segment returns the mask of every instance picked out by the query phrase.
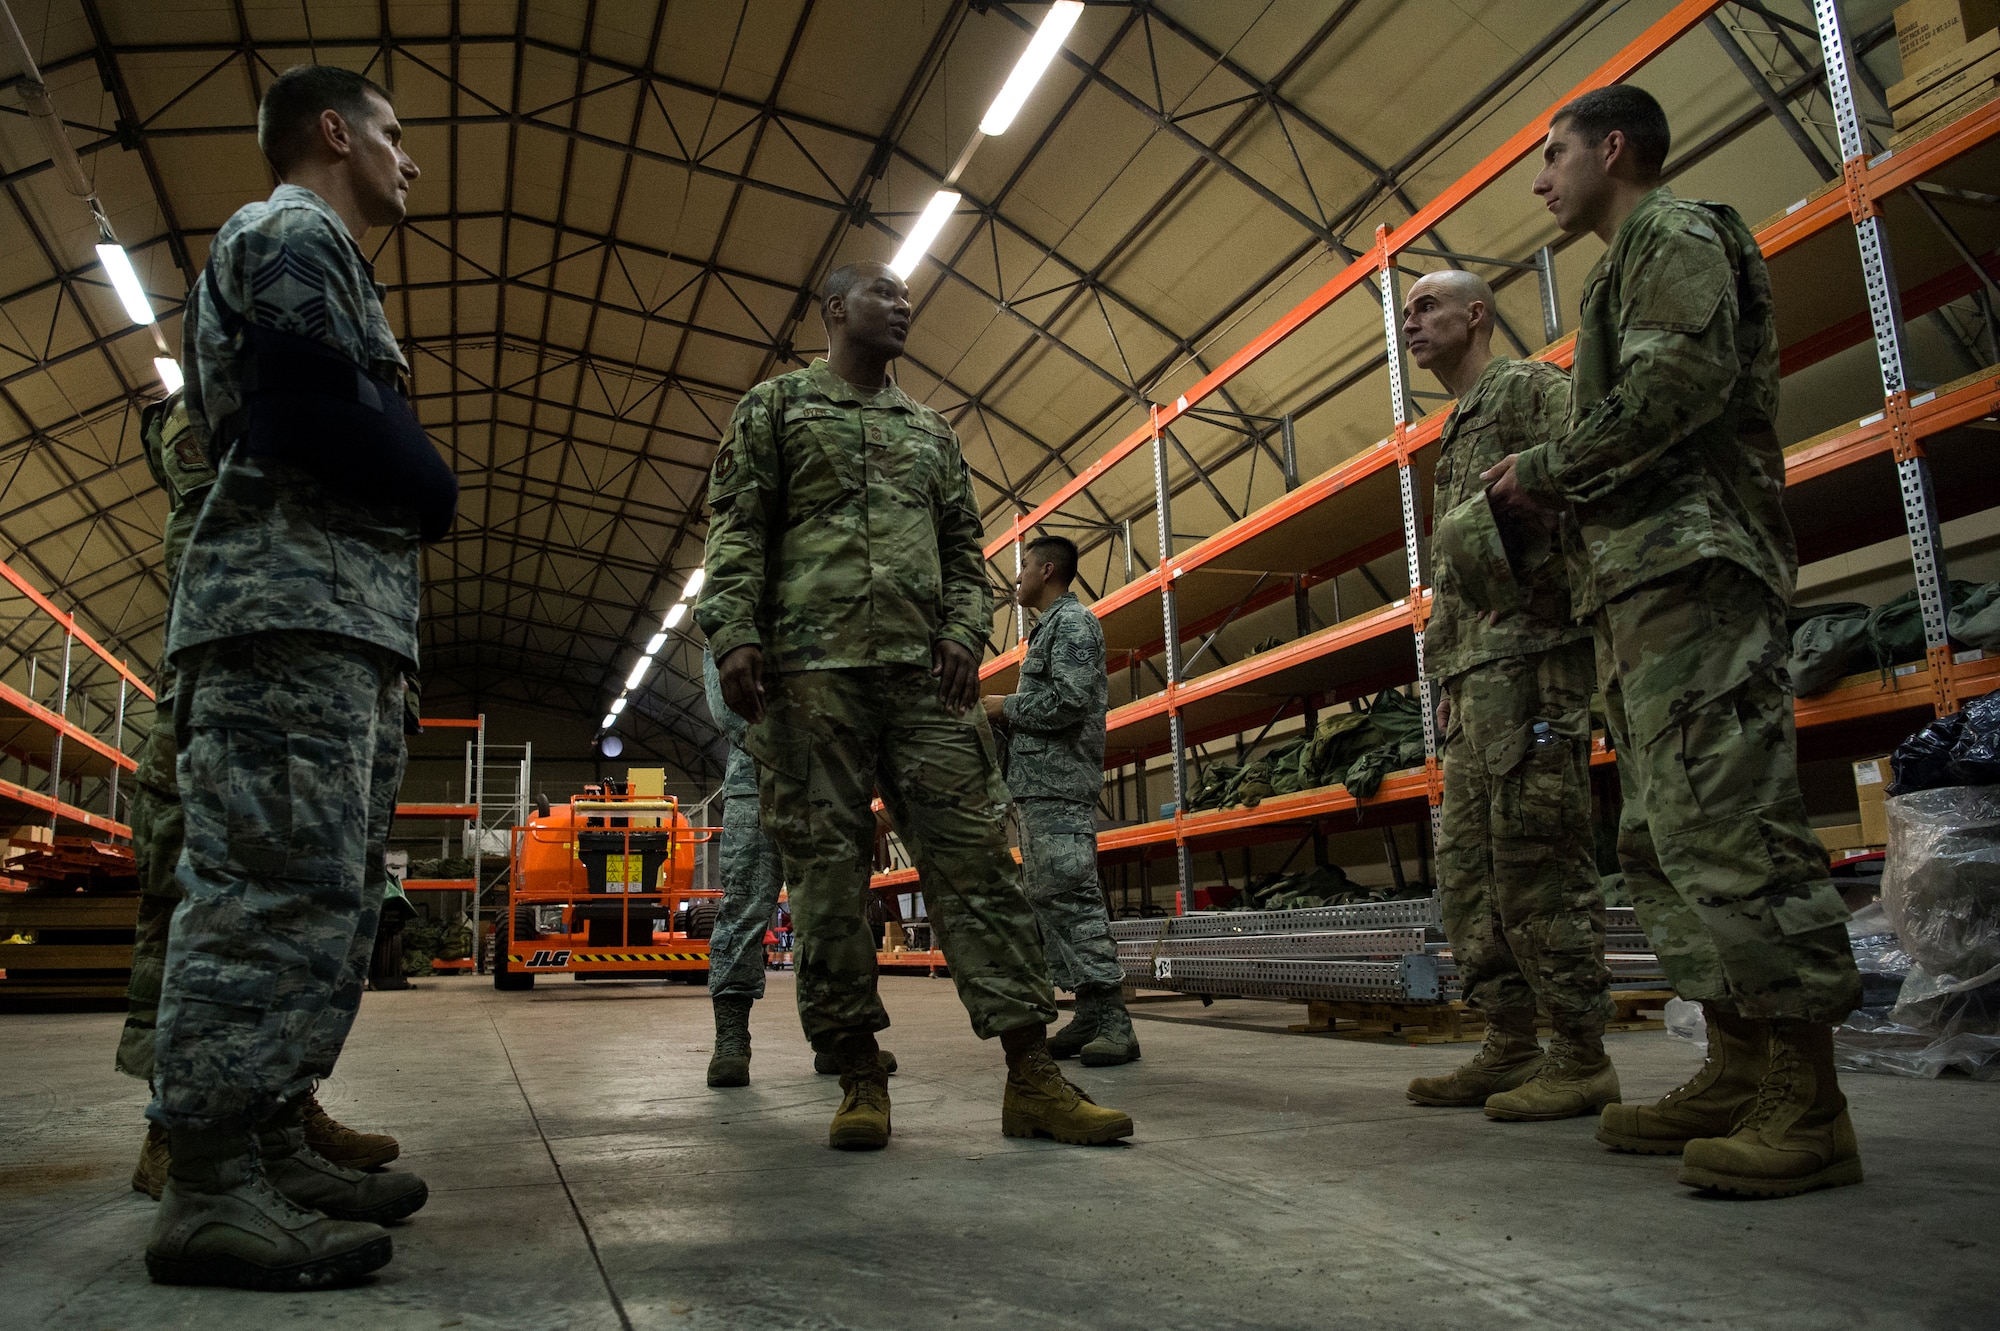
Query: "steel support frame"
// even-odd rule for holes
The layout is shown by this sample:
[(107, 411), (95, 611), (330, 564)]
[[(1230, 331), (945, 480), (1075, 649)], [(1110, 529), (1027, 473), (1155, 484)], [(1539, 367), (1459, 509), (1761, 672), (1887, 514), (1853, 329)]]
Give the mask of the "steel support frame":
[(1165, 641), (1164, 657), (1176, 830), (1175, 847), (1177, 880), (1176, 915), (1194, 911), (1192, 854), (1177, 826), (1188, 811), (1187, 751), (1184, 724), (1176, 699), (1183, 672), (1174, 576), (1174, 543), (1166, 440), (1157, 425), (1161, 409), (1156, 405), (1149, 408), (1149, 416), (1155, 424), (1152, 440), (1155, 490), (1155, 509), (1158, 522), (1161, 578), (1161, 601)]
[(1940, 717), (1958, 709), (1947, 626), (1948, 600), (1942, 536), (1929, 465), (1920, 439), (1911, 433), (1901, 301), (1885, 219), (1879, 201), (1870, 196), (1867, 185), (1868, 151), (1853, 91), (1853, 59), (1845, 34), (1838, 0), (1814, 0), (1814, 15), (1824, 56), (1824, 67), (1843, 159), (1843, 187), (1856, 234), (1904, 513), (1923, 628), (1935, 710)]

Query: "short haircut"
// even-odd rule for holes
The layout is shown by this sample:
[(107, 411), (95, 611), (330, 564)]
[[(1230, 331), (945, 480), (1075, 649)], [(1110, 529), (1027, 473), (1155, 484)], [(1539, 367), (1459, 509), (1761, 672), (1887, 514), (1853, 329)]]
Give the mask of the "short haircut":
[(888, 270), (888, 266), (880, 260), (860, 260), (843, 265), (828, 274), (822, 283), (819, 292), (822, 308), (835, 297), (844, 298), (855, 285), (871, 279), (878, 272)]
[(1618, 84), (1593, 90), (1566, 104), (1553, 115), (1552, 127), (1570, 121), (1590, 144), (1600, 144), (1609, 132), (1620, 131), (1634, 155), (1635, 164), (1643, 182), (1660, 178), (1671, 142), (1670, 128), (1664, 110), (1650, 94), (1632, 85)]
[(1025, 555), (1034, 557), (1035, 562), (1046, 562), (1055, 565), (1055, 579), (1066, 585), (1074, 580), (1078, 568), (1079, 552), (1077, 545), (1067, 537), (1053, 534), (1045, 534), (1030, 541), (1025, 548)]
[(354, 71), (335, 66), (303, 65), (290, 68), (278, 77), (264, 93), (258, 113), (258, 145), (273, 168), (282, 177), (302, 163), (308, 153), (322, 112), (332, 109), (352, 124), (368, 115), (370, 97), (379, 97), (385, 105), (392, 105), (390, 94), (379, 84)]

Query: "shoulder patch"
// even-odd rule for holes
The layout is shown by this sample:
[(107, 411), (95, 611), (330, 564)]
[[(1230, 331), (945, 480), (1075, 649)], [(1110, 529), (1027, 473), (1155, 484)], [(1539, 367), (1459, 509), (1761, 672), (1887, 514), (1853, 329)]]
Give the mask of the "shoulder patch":
[(1629, 281), (1633, 328), (1695, 333), (1706, 328), (1735, 279), (1727, 254), (1713, 230), (1703, 223), (1704, 236), (1685, 226), (1671, 227)]

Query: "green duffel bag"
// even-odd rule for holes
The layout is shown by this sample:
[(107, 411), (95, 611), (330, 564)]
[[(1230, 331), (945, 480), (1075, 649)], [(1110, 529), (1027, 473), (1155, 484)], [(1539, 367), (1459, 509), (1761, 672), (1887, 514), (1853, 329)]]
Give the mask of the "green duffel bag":
[(1794, 630), (1788, 667), (1795, 696), (1808, 696), (1828, 688), (1841, 677), (1873, 664), (1872, 654), (1867, 651), (1870, 607), (1859, 603), (1842, 603), (1799, 608), (1793, 615), (1807, 614)]

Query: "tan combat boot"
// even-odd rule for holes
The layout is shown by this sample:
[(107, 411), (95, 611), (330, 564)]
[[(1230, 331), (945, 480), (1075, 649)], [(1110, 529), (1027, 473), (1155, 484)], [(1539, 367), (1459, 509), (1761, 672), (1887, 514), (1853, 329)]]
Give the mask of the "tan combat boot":
[(1072, 1019), (1046, 1041), (1052, 1059), (1062, 1060), (1077, 1057), (1085, 1046), (1096, 1038), (1103, 1011), (1103, 987), (1086, 985), (1076, 989)]
[(1621, 1094), (1617, 1075), (1602, 1045), (1602, 1018), (1581, 1022), (1566, 1019), (1558, 1021), (1547, 1053), (1532, 1076), (1516, 1088), (1494, 1094), (1485, 1102), (1484, 1113), (1493, 1120), (1522, 1122), (1552, 1121), (1596, 1113), (1605, 1105), (1617, 1103)]
[(406, 1172), (365, 1172), (330, 1162), (306, 1143), (303, 1129), (304, 1102), (293, 1102), (258, 1127), (257, 1142), (263, 1175), (276, 1190), (295, 1203), (338, 1220), (359, 1221), (379, 1225), (406, 1218), (426, 1204), (428, 1187), (420, 1177)]
[(328, 1161), (357, 1170), (375, 1169), (396, 1159), (401, 1152), (397, 1139), (385, 1134), (363, 1133), (347, 1127), (331, 1117), (319, 1104), (315, 1095), (307, 1095), (302, 1105), (305, 1140), (308, 1146)]
[(877, 1150), (887, 1146), (892, 1131), (888, 1082), (889, 1073), (872, 1033), (836, 1035), (827, 1051), (838, 1066), (843, 1099), (829, 1127), (829, 1146), (842, 1150)]
[(376, 1225), (335, 1220), (297, 1205), (273, 1188), (260, 1169), (248, 1129), (172, 1130), (169, 1145), (171, 1167), (146, 1247), (146, 1265), (152, 1281), (163, 1284), (224, 1286), (273, 1291), (320, 1289), (352, 1284), (390, 1261), (394, 1247), (388, 1233)]
[[(1085, 1067), (1109, 1067), (1137, 1061), (1141, 1058), (1140, 1046), (1123, 999), (1122, 989), (1117, 986), (1088, 986), (1097, 991), (1097, 1021), (1094, 1036), (1080, 1049), (1080, 1060)], [(1048, 1041), (1051, 1057), (1055, 1056), (1055, 1038)], [(1084, 991), (1079, 989), (1079, 1003)]]
[(1863, 1175), (1858, 1146), (1834, 1067), (1832, 1026), (1821, 1022), (1778, 1020), (1771, 1022), (1769, 1065), (1750, 1108), (1731, 1135), (1687, 1142), (1679, 1182), (1694, 1187), (1748, 1197), (1775, 1198), (1792, 1196), (1815, 1189), (1861, 1183)]
[(725, 995), (712, 1000), (715, 1026), (714, 1048), (706, 1074), (706, 1083), (710, 1088), (746, 1087), (750, 1081), (751, 1042), (749, 1020), (753, 999)]
[(1688, 1140), (1729, 1136), (1736, 1116), (1750, 1104), (1764, 1074), (1768, 1059), (1769, 1023), (1724, 1012), (1717, 1004), (1703, 1001), (1708, 1040), (1705, 1061), (1692, 1078), (1652, 1105), (1607, 1105), (1601, 1116), (1596, 1140), (1617, 1151), (1646, 1154), (1679, 1154)]
[(1002, 1106), (1002, 1133), (1012, 1137), (1047, 1137), (1059, 1142), (1087, 1145), (1110, 1143), (1132, 1135), (1135, 1126), (1128, 1114), (1097, 1105), (1087, 1094), (1066, 1080), (1049, 1054), (1044, 1028), (1038, 1026), (1002, 1035), (1009, 1065)]
[(1531, 1008), (1488, 1012), (1485, 1042), (1470, 1061), (1445, 1076), (1413, 1078), (1406, 1091), (1407, 1099), (1420, 1105), (1450, 1107), (1479, 1107), (1496, 1093), (1514, 1089), (1532, 1077), (1543, 1061), (1543, 1052), (1535, 1034), (1535, 1018)]
[(132, 1190), (145, 1194), (155, 1201), (160, 1199), (167, 1179), (169, 1168), (168, 1136), (165, 1129), (156, 1124), (149, 1123), (139, 1159), (131, 1180)]

